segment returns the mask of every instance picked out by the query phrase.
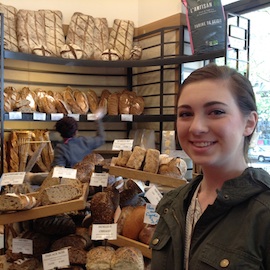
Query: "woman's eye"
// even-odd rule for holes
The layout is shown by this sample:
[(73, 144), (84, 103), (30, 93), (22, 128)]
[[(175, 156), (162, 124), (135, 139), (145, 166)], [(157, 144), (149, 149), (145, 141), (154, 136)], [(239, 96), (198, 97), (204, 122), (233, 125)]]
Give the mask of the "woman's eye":
[(192, 116), (192, 113), (190, 112), (179, 112), (178, 115), (179, 118), (183, 118), (187, 117)]
[(219, 109), (215, 110), (214, 110), (210, 112), (210, 115), (221, 115), (226, 113), (222, 110), (217, 110)]

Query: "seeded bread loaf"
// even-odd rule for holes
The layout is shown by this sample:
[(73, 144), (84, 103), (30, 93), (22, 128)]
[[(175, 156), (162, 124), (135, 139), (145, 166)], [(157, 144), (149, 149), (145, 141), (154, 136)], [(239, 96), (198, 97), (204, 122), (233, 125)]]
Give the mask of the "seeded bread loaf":
[(8, 194), (0, 195), (0, 211), (9, 211), (26, 210), (34, 207), (36, 203), (36, 201), (34, 197), (31, 197), (23, 194), (7, 193)]
[(80, 188), (76, 186), (68, 184), (59, 184), (61, 185), (56, 185), (45, 188), (40, 195), (40, 201), (41, 205), (47, 205), (64, 202), (76, 199), (82, 196), (82, 188)]
[(143, 171), (153, 173), (157, 173), (159, 169), (159, 161), (160, 151), (156, 149), (147, 149), (146, 153), (145, 160), (143, 168)]

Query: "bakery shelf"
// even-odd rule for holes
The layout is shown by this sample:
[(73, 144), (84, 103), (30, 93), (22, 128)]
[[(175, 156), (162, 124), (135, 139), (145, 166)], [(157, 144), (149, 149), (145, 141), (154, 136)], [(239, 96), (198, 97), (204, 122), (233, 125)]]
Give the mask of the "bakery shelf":
[(144, 257), (150, 258), (151, 260), (152, 256), (152, 251), (149, 247), (148, 245), (142, 243), (128, 238), (120, 235), (118, 235), (116, 240), (109, 240), (109, 244), (110, 243), (119, 247), (126, 246), (131, 246), (140, 249)]
[[(85, 209), (86, 205), (86, 201), (88, 195), (89, 187), (88, 183), (83, 185), (83, 194), (80, 198), (76, 199), (66, 202), (61, 203), (35, 207), (29, 210), (25, 210), (7, 213), (0, 214), (0, 224), (7, 224), (17, 222), (25, 221), (39, 218), (49, 216), (55, 215), (72, 211)], [(35, 196), (39, 193), (31, 193), (31, 195)]]
[(109, 61), (82, 59), (68, 59), (57, 57), (52, 57), (40, 56), (32, 54), (28, 54), (19, 52), (15, 52), (4, 50), (4, 59), (13, 59), (26, 61), (43, 63), (64, 65), (69, 66), (103, 67), (124, 68), (154, 66), (168, 65), (179, 64), (204, 60), (213, 59), (226, 56), (224, 50), (208, 53), (195, 55), (181, 56), (162, 57), (153, 59), (135, 60), (125, 60)]
[[(161, 119), (160, 115), (133, 115), (133, 121), (131, 122), (158, 122), (162, 121), (160, 119)], [(34, 113), (22, 113), (22, 118), (20, 119), (9, 119), (9, 113), (5, 113), (4, 116), (4, 120), (7, 121), (39, 121), (37, 120), (33, 120)], [(128, 120), (126, 121), (121, 120), (121, 115), (114, 115), (116, 116), (111, 115), (107, 115), (103, 118), (103, 122), (129, 122)], [(167, 114), (169, 115), (164, 115), (162, 116), (162, 120), (164, 122), (168, 122), (175, 121), (177, 115), (173, 114)], [(87, 115), (80, 115), (80, 121), (85, 122), (90, 120), (87, 120)], [(51, 119), (50, 114), (46, 114), (46, 120), (44, 121), (54, 121), (52, 120)]]
[(165, 175), (150, 173), (138, 170), (132, 169), (116, 166), (110, 166), (109, 171), (111, 175), (123, 176), (123, 177), (135, 179), (139, 180), (150, 181), (150, 183), (153, 183), (174, 188), (178, 187), (187, 183), (186, 180), (174, 178)]

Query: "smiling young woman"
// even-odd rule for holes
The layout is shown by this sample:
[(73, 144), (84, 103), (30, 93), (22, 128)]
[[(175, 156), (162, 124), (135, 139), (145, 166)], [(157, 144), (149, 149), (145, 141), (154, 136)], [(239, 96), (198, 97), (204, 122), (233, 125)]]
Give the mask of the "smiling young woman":
[(270, 176), (266, 171), (256, 168), (248, 167), (247, 158), (247, 151), (258, 120), (257, 109), (252, 86), (248, 79), (230, 67), (211, 64), (192, 72), (180, 87), (177, 105), (177, 120), (176, 124), (178, 137), (181, 146), (194, 162), (202, 167), (203, 174), (196, 177), (189, 183), (166, 194), (159, 203), (156, 211), (161, 215), (150, 245), (152, 249), (152, 270), (168, 269), (172, 270), (193, 269), (197, 270), (218, 269), (229, 266), (229, 269), (270, 269), (270, 259), (267, 254), (270, 247), (270, 234), (269, 230), (270, 222)]

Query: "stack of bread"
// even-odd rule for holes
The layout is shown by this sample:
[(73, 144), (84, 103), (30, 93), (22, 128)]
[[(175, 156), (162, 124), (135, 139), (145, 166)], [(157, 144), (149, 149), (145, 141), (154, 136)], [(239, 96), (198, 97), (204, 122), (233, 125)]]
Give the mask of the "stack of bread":
[(49, 114), (54, 113), (58, 113), (71, 114), (71, 113), (84, 115), (88, 113), (95, 113), (98, 107), (103, 107), (106, 113), (110, 115), (129, 114), (136, 115), (140, 115), (143, 113), (145, 104), (142, 96), (137, 96), (137, 94), (133, 92), (125, 90), (117, 92), (111, 93), (108, 89), (104, 89), (99, 98), (95, 91), (91, 89), (85, 90), (74, 89), (69, 86), (62, 91), (46, 91), (39, 88), (32, 90), (28, 87), (23, 87), (20, 91), (11, 86), (9, 86), (4, 89), (4, 108), (6, 112), (19, 111), (26, 113), (41, 112)]
[(170, 157), (165, 154), (160, 154), (160, 151), (156, 149), (145, 149), (139, 146), (135, 146), (133, 151), (121, 150), (118, 155), (115, 161), (115, 165), (132, 169), (145, 171), (151, 173), (156, 173), (169, 176), (171, 177), (183, 179), (185, 175), (187, 170), (187, 166), (185, 161), (179, 157), (177, 158)]

